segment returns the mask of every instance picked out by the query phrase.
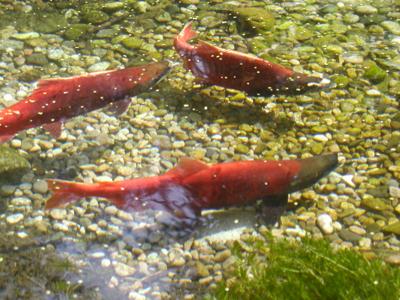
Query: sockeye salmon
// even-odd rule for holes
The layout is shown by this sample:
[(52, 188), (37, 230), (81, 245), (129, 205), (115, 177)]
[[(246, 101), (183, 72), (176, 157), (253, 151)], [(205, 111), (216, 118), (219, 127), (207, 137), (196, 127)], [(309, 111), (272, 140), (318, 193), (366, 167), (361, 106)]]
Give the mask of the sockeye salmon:
[(267, 61), (252, 55), (230, 50), (226, 50), (215, 46), (203, 41), (198, 41), (197, 45), (192, 45), (187, 42), (197, 36), (196, 32), (192, 30), (192, 24), (190, 21), (177, 36), (174, 40), (174, 46), (184, 63), (185, 68), (191, 71), (196, 78), (207, 85), (215, 85), (223, 87), (247, 92), (250, 95), (264, 96), (279, 93), (289, 94), (302, 92), (306, 90), (318, 87), (322, 80), (322, 78), (311, 76), (301, 73), (295, 72), (278, 64)]
[(122, 113), (129, 107), (130, 97), (136, 95), (152, 86), (170, 70), (167, 62), (157, 62), (123, 69), (91, 73), (73, 77), (48, 79), (39, 81), (38, 86), (29, 96), (15, 104), (0, 111), (0, 143), (9, 140), (17, 133), (26, 129), (42, 126), (56, 138), (60, 135), (62, 128), (62, 123), (69, 119), (109, 105), (116, 114)]
[(305, 159), (293, 160), (270, 161), (258, 160), (221, 163), (210, 166), (202, 162), (186, 158), (181, 159), (178, 165), (163, 175), (144, 178), (139, 178), (122, 181), (88, 184), (48, 179), (48, 186), (53, 195), (46, 203), (46, 209), (64, 206), (83, 197), (101, 197), (105, 198), (118, 207), (125, 210), (139, 210), (150, 209), (167, 211), (177, 217), (183, 218), (194, 219), (199, 216), (202, 210), (244, 205), (250, 204), (261, 198), (267, 203), (279, 199), (281, 206), (285, 206), (289, 193), (311, 186), (337, 166), (338, 162), (337, 154), (326, 154)]

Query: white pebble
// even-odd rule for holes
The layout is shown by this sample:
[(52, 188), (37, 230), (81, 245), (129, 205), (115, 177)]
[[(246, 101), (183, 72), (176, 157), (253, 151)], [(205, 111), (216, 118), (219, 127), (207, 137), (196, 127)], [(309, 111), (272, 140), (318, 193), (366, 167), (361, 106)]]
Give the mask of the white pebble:
[(131, 275), (135, 273), (135, 268), (134, 268), (123, 263), (117, 262), (115, 266), (115, 270), (116, 274), (122, 277), (130, 276)]
[(321, 230), (326, 234), (332, 234), (334, 230), (333, 223), (331, 216), (328, 214), (325, 213), (320, 215), (317, 218), (317, 223)]
[(67, 214), (67, 213), (66, 209), (55, 208), (50, 211), (50, 216), (54, 219), (58, 220), (62, 220), (66, 218)]
[(105, 268), (109, 267), (111, 264), (111, 263), (110, 259), (106, 258), (105, 258), (101, 260), (101, 266)]
[(19, 213), (11, 215), (9, 215), (6, 219), (7, 223), (10, 224), (15, 224), (23, 220), (24, 216), (23, 214)]

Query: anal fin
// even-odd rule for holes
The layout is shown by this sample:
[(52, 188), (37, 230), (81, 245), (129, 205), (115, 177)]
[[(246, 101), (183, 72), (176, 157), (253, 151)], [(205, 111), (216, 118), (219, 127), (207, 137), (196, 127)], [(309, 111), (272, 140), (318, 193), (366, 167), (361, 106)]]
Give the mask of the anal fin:
[(62, 122), (57, 122), (53, 123), (50, 123), (42, 125), (43, 128), (51, 134), (51, 136), (57, 139), (61, 134), (62, 128)]
[(286, 210), (287, 205), (288, 201), (288, 194), (284, 194), (282, 195), (272, 196), (264, 198), (261, 204), (260, 213), (261, 222), (266, 224), (268, 225), (272, 225), (276, 224), (279, 220), (281, 215), (283, 215)]
[(128, 108), (131, 103), (131, 99), (128, 97), (127, 97), (122, 100), (116, 101), (111, 103), (107, 108), (108, 110), (116, 116), (118, 116), (122, 114), (127, 111)]

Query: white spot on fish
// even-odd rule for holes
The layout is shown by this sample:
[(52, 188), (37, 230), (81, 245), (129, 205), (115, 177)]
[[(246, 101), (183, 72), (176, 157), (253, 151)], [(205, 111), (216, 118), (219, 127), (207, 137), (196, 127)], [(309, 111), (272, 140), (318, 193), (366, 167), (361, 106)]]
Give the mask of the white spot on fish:
[(55, 121), (55, 118), (51, 118), (50, 121), (53, 122)]
[(27, 100), (31, 103), (35, 103), (37, 101), (33, 99), (32, 99)]
[(126, 189), (123, 187), (121, 187), (120, 190), (123, 191)]
[(39, 112), (36, 114), (40, 115), (43, 115), (43, 112)]
[(68, 91), (64, 91), (63, 94), (68, 94), (69, 92)]
[(265, 186), (268, 186), (269, 184), (266, 180), (264, 183)]
[(46, 95), (47, 95), (47, 92), (44, 92), (41, 94)]
[(98, 92), (95, 90), (93, 90), (93, 93), (96, 94)]

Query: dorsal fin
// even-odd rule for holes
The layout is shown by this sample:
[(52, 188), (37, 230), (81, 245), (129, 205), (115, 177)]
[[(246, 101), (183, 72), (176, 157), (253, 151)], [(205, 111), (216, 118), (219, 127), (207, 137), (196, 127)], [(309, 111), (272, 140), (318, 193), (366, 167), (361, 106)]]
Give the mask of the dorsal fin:
[(200, 161), (193, 159), (185, 157), (184, 157), (180, 159), (180, 160), (176, 167), (175, 167), (167, 172), (166, 174), (173, 175), (182, 176), (188, 176), (195, 173), (208, 168), (209, 166), (206, 164)]

